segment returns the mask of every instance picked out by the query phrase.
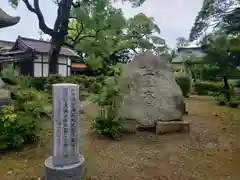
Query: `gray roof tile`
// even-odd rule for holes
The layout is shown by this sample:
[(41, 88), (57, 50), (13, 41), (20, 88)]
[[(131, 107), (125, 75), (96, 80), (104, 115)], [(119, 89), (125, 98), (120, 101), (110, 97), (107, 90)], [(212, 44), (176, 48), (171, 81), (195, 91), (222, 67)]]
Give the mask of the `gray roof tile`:
[[(43, 53), (48, 53), (50, 48), (50, 42), (41, 40), (32, 39), (23, 37), (19, 37), (20, 40), (26, 45), (38, 52)], [(72, 50), (68, 48), (63, 46), (61, 49), (60, 54), (60, 55), (69, 56), (77, 57), (78, 55)]]

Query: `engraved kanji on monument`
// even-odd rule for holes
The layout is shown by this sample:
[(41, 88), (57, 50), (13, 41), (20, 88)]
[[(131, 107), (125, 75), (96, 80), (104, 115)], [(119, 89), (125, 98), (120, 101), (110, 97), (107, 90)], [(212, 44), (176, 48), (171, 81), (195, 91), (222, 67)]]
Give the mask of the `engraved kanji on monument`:
[(55, 179), (59, 180), (63, 180), (67, 179), (72, 180), (78, 179), (82, 173), (84, 160), (83, 156), (79, 154), (79, 136), (78, 132), (79, 126), (79, 86), (75, 84), (64, 83), (60, 84), (53, 84), (52, 102), (53, 102), (52, 118), (53, 124), (53, 147), (52, 154), (45, 162), (45, 180), (51, 180)]
[(55, 166), (59, 166), (71, 164), (79, 162), (79, 141), (78, 137), (79, 119), (79, 89), (78, 85), (70, 84), (54, 84), (53, 87), (53, 145), (53, 163)]

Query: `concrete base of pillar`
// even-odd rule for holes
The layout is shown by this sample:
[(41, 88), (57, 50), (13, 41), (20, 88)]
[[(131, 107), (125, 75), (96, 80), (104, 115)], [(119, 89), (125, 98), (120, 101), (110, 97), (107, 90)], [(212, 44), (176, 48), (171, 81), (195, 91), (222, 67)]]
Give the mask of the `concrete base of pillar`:
[(80, 162), (75, 164), (67, 165), (60, 167), (54, 167), (53, 164), (52, 156), (51, 156), (45, 160), (44, 180), (80, 180), (83, 175), (84, 169), (84, 157), (80, 155)]

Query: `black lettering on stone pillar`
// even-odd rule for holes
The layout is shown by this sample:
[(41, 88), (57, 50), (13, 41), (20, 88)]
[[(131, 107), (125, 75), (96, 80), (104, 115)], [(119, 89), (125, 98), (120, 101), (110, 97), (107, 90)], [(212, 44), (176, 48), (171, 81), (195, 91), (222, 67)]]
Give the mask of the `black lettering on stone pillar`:
[(68, 90), (69, 89), (65, 88), (63, 90), (63, 98), (64, 100), (63, 104), (64, 102), (63, 111), (63, 155), (66, 159), (67, 158), (69, 154), (68, 153), (68, 148), (69, 144), (68, 143), (69, 135), (68, 118), (68, 108), (69, 110), (68, 103)]
[(77, 139), (76, 128), (79, 128), (77, 127), (76, 126), (76, 122), (77, 118), (76, 111), (76, 89), (72, 89), (71, 92), (71, 153), (73, 156), (77, 153), (76, 151), (77, 141), (76, 143)]

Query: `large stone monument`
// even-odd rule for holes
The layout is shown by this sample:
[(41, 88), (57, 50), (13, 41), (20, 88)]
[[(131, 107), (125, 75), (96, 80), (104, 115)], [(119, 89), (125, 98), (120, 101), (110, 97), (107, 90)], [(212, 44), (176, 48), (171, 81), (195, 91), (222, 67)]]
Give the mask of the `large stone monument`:
[(184, 98), (181, 90), (179, 86), (176, 82), (172, 69), (171, 64), (169, 64), (167, 60), (162, 57), (158, 57), (148, 52), (147, 53), (143, 53), (137, 56), (128, 64), (123, 67), (121, 80), (122, 84), (123, 100), (121, 105), (119, 109), (119, 113), (120, 117), (129, 121), (136, 121), (139, 127), (144, 128), (156, 128), (156, 133), (164, 133), (176, 131), (180, 131), (188, 125), (188, 123), (182, 121), (182, 117), (185, 111), (185, 107)]
[(52, 113), (53, 127), (53, 147), (52, 156), (51, 156), (45, 160), (45, 180), (80, 180), (83, 172), (83, 166), (84, 160), (83, 156), (79, 154), (79, 136), (78, 132), (79, 126), (79, 86), (75, 84), (53, 84), (53, 109)]

